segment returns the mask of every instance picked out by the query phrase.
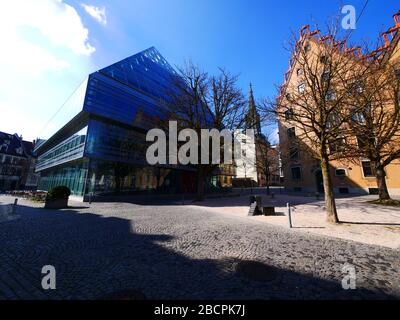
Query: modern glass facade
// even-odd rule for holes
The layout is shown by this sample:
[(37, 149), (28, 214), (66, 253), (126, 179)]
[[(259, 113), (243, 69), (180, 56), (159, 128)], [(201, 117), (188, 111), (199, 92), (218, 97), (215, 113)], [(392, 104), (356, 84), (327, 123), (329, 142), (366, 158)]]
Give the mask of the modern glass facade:
[(41, 171), (41, 176), (38, 187), (39, 190), (49, 190), (54, 187), (60, 185), (69, 187), (72, 195), (77, 196), (83, 196), (84, 192), (85, 184), (88, 172), (88, 159), (79, 159), (81, 160), (71, 162), (65, 165), (55, 167), (47, 170)]
[(60, 143), (46, 151), (42, 154), (40, 154), (37, 165), (37, 170), (42, 170), (56, 166), (61, 164), (67, 162), (77, 159), (82, 158), (84, 152), (86, 135), (87, 133), (87, 126), (86, 126)]
[(90, 163), (87, 192), (95, 194), (124, 193), (154, 193), (165, 194), (181, 192), (189, 193), (195, 191), (195, 174), (194, 172), (150, 166), (138, 166), (122, 163), (100, 160), (91, 160)]
[(145, 159), (147, 145), (145, 138), (147, 130), (156, 127), (163, 115), (163, 101), (168, 99), (167, 92), (176, 75), (173, 69), (154, 47), (91, 74), (77, 89), (66, 104), (69, 110), (76, 110), (74, 117), (69, 113), (67, 119), (72, 119), (37, 147), (38, 160), (37, 169), (41, 175), (38, 189), (47, 190), (58, 185), (65, 185), (69, 187), (73, 195), (81, 197), (90, 193), (97, 194), (104, 194), (124, 192), (140, 193), (145, 192), (171, 193), (180, 192), (195, 192), (196, 187), (194, 170), (187, 166), (149, 166)]
[(145, 155), (146, 151), (145, 134), (130, 128), (122, 127), (118, 125), (95, 120), (90, 120), (89, 125), (90, 128), (85, 150), (85, 154), (90, 157), (103, 159), (112, 161), (146, 165), (145, 164)]

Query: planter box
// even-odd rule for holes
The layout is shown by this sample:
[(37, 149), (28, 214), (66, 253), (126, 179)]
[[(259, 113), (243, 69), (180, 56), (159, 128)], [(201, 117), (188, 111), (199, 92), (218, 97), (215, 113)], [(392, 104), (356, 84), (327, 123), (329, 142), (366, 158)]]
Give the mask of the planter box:
[(50, 199), (52, 200), (46, 199), (45, 204), (45, 209), (58, 209), (67, 208), (68, 206), (68, 198), (64, 199)]

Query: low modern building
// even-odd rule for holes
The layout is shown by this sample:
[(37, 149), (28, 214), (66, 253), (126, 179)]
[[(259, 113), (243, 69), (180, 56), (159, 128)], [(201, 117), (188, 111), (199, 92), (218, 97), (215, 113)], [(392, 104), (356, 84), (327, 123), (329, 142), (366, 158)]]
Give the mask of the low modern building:
[(57, 185), (64, 185), (70, 188), (73, 196), (81, 198), (88, 194), (100, 195), (118, 192), (141, 193), (176, 193), (181, 192), (190, 193), (196, 191), (196, 173), (190, 166), (169, 165), (149, 166), (146, 161), (145, 156), (147, 145), (144, 137), (149, 129), (154, 128), (162, 115), (162, 101), (168, 99), (166, 95), (176, 72), (153, 46), (144, 51), (90, 74), (66, 103), (65, 108), (74, 110), (65, 121), (65, 125), (58, 129), (43, 142), (37, 145), (38, 160), (36, 169), (41, 175), (38, 190), (48, 190)]
[(31, 189), (36, 189), (38, 179), (38, 175), (34, 172), (35, 158), (33, 154), (34, 142), (25, 141), (17, 134), (11, 134), (0, 132), (0, 191)]

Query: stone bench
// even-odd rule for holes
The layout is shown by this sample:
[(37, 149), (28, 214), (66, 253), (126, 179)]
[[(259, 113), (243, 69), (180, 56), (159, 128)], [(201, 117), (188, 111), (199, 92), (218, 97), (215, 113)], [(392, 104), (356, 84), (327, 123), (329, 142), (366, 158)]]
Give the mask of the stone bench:
[(275, 206), (270, 206), (272, 205), (266, 206), (262, 206), (262, 199), (260, 195), (251, 195), (249, 198), (250, 206), (248, 215), (250, 216), (263, 215), (267, 216), (271, 215), (275, 215)]
[(263, 214), (266, 216), (275, 215), (275, 207), (273, 206), (264, 206), (263, 208), (262, 206), (263, 212)]

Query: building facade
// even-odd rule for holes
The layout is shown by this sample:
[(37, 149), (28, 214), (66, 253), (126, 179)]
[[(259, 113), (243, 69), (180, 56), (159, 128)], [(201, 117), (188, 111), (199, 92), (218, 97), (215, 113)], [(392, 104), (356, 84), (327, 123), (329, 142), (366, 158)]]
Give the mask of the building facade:
[(167, 93), (176, 74), (174, 70), (156, 49), (152, 47), (89, 75), (68, 101), (77, 111), (65, 125), (36, 147), (38, 158), (36, 170), (41, 174), (38, 190), (47, 190), (58, 185), (64, 185), (69, 187), (73, 196), (81, 199), (89, 195), (104, 195), (116, 193), (191, 193), (196, 191), (196, 171), (189, 166), (169, 165), (151, 166), (147, 164), (145, 156), (148, 144), (145, 138), (147, 130), (158, 126), (159, 121), (164, 115), (162, 111), (162, 101), (168, 99)]
[[(313, 155), (312, 147), (304, 141), (301, 141), (302, 147), (298, 147), (299, 144), (298, 137), (302, 135), (302, 128), (292, 122), (290, 113), (287, 111), (284, 117), (279, 117), (279, 134), (283, 165), (285, 186), (288, 191), (311, 193), (324, 191), (322, 174), (319, 160)], [(358, 158), (360, 159), (342, 160), (332, 160), (329, 168), (335, 193), (342, 194), (377, 194), (378, 190), (374, 169), (370, 160), (366, 158)], [(289, 70), (285, 76), (285, 82), (282, 89), (280, 98), (284, 100), (286, 95), (290, 95), (292, 90), (304, 91), (303, 72), (292, 58)], [(394, 16), (396, 25), (390, 29), (391, 40), (385, 37), (385, 43), (382, 54), (385, 55), (385, 59), (390, 59), (394, 62), (400, 64), (399, 44), (400, 34), (399, 30), (400, 26), (399, 18), (399, 14)], [(396, 160), (386, 167), (386, 181), (390, 195), (400, 195), (400, 161)], [(310, 45), (310, 50), (328, 37), (321, 37), (317, 31), (313, 32), (308, 31), (306, 35), (309, 40), (308, 44), (302, 43), (298, 45)], [(345, 52), (351, 52), (353, 49), (347, 48)], [(334, 147), (330, 144), (330, 148)]]
[(21, 137), (16, 134), (11, 134), (0, 132), (0, 191), (32, 189), (36, 189), (38, 181), (38, 175), (34, 172), (35, 160), (33, 153), (34, 142), (24, 141)]

